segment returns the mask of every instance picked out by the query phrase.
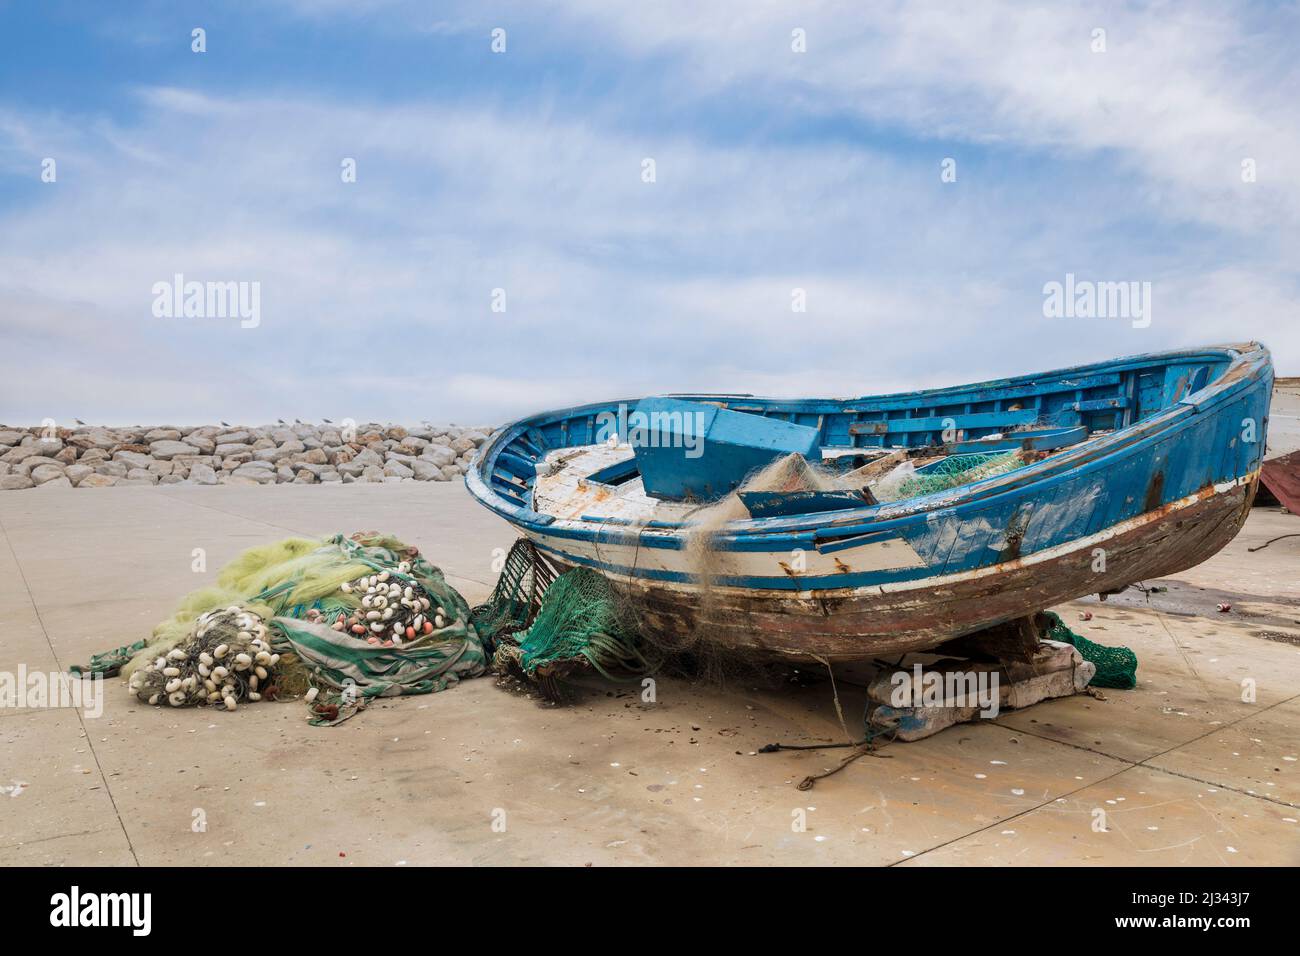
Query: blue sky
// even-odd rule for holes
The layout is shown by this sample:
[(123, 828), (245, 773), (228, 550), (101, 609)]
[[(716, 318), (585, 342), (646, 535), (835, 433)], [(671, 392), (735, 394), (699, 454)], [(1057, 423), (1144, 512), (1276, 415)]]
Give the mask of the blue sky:
[[(694, 389), (788, 395), (852, 395), (961, 382), (1147, 351), (1256, 338), (1272, 346), (1280, 372), (1300, 374), (1300, 109), (1300, 14), (1294, 4), (1007, 4), (686, 2), (414, 3), (401, 0), (263, 0), (257, 3), (0, 3), (0, 421), (259, 422), (282, 417), (493, 422), (542, 408), (605, 398)], [(1152, 283), (1152, 323), (1043, 316), (1043, 285), (1065, 278)], [(154, 285), (179, 273), (198, 281), (259, 283), (257, 328), (223, 317), (158, 318), (152, 311)], [(191, 52), (193, 28), (206, 30), (207, 52)], [(356, 159), (357, 182), (341, 181), (343, 158)], [(805, 289), (807, 312), (792, 312), (792, 289)], [(956, 182), (940, 181), (943, 159), (956, 160)], [(491, 51), (493, 29), (506, 30), (506, 52)], [(506, 312), (492, 311), (493, 289), (505, 289)], [(804, 30), (807, 52), (792, 51), (792, 30)], [(1254, 160), (1256, 181), (1242, 182), (1242, 160)], [(53, 158), (58, 178), (42, 182), (43, 161)], [(645, 158), (655, 160), (655, 182), (641, 178)]]

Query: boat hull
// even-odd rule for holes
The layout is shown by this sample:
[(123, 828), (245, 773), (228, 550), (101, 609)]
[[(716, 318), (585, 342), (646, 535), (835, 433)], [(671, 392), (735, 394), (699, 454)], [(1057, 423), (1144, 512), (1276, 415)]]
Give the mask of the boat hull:
[[(805, 594), (728, 587), (652, 584), (638, 578), (606, 573), (634, 605), (642, 632), (656, 642), (669, 647), (702, 641), (755, 659), (846, 662), (932, 649), (945, 642), (1085, 595), (1119, 590), (1134, 582), (1172, 575), (1203, 562), (1232, 540), (1246, 520), (1258, 479), (1254, 476), (1207, 489), (1068, 545), (972, 571), (867, 588), (831, 589)], [(544, 539), (535, 539), (563, 567), (566, 557), (552, 549)]]

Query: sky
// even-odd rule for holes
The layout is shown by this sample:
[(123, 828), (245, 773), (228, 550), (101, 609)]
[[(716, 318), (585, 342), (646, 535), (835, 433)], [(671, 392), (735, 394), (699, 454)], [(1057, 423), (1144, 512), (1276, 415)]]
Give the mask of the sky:
[[(0, 422), (252, 423), (294, 418), (488, 424), (575, 403), (686, 391), (848, 397), (976, 381), (1141, 353), (1255, 339), (1271, 347), (1279, 374), (1300, 375), (1300, 11), (1294, 3), (958, 3), (559, 0), (510, 3), (379, 0), (81, 3), (0, 1)], [(1047, 315), (1045, 287), (1067, 279), (1150, 289), (1146, 317)], [(251, 309), (229, 316), (201, 295), (190, 314), (168, 314), (187, 283), (237, 284)]]

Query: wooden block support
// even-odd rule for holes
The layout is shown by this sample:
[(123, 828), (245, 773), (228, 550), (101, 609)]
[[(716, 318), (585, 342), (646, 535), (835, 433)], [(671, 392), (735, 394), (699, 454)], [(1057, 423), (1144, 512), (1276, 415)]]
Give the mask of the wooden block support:
[[(1038, 643), (1033, 655), (1027, 661), (985, 662), (947, 658), (921, 666), (922, 686), (943, 687), (940, 704), (931, 703), (928, 695), (920, 706), (900, 704), (895, 695), (902, 682), (894, 676), (901, 673), (909, 676), (908, 688), (916, 683), (916, 669), (906, 667), (881, 672), (869, 683), (868, 696), (874, 706), (868, 719), (868, 728), (874, 731), (894, 730), (896, 739), (906, 741), (922, 739), (956, 724), (994, 716), (1003, 709), (1019, 709), (1052, 698), (1070, 696), (1083, 690), (1095, 674), (1095, 665), (1083, 660), (1077, 649), (1068, 644), (1045, 640)], [(997, 691), (995, 713), (982, 712), (984, 703), (991, 703), (994, 677)], [(971, 699), (980, 685), (990, 693), (986, 700)]]

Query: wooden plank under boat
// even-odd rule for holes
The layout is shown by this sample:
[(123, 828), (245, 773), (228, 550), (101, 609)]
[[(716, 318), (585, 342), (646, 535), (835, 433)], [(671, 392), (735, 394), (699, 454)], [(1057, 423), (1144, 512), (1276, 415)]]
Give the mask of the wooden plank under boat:
[(1136, 581), (1171, 575), (1206, 560), (1230, 541), (1244, 523), (1255, 491), (1265, 442), (1273, 375), (1268, 349), (1253, 343), (1147, 355), (979, 384), (857, 399), (763, 399), (745, 395), (678, 396), (681, 400), (816, 429), (823, 459), (868, 471), (913, 455), (963, 454), (978, 447), (1038, 446), (1021, 468), (946, 490), (885, 503), (838, 504), (833, 495), (808, 495), (818, 509), (800, 513), (797, 495), (787, 509), (727, 522), (711, 537), (707, 580), (691, 561), (692, 501), (660, 500), (644, 491), (631, 448), (601, 433), (610, 421), (623, 422), (639, 400), (599, 403), (534, 415), (506, 426), (483, 445), (466, 480), (471, 493), (562, 565), (597, 568), (640, 603), (640, 622), (647, 632), (667, 642), (694, 634), (749, 655), (798, 659), (856, 660), (920, 650), (1089, 594), (1117, 591)]

